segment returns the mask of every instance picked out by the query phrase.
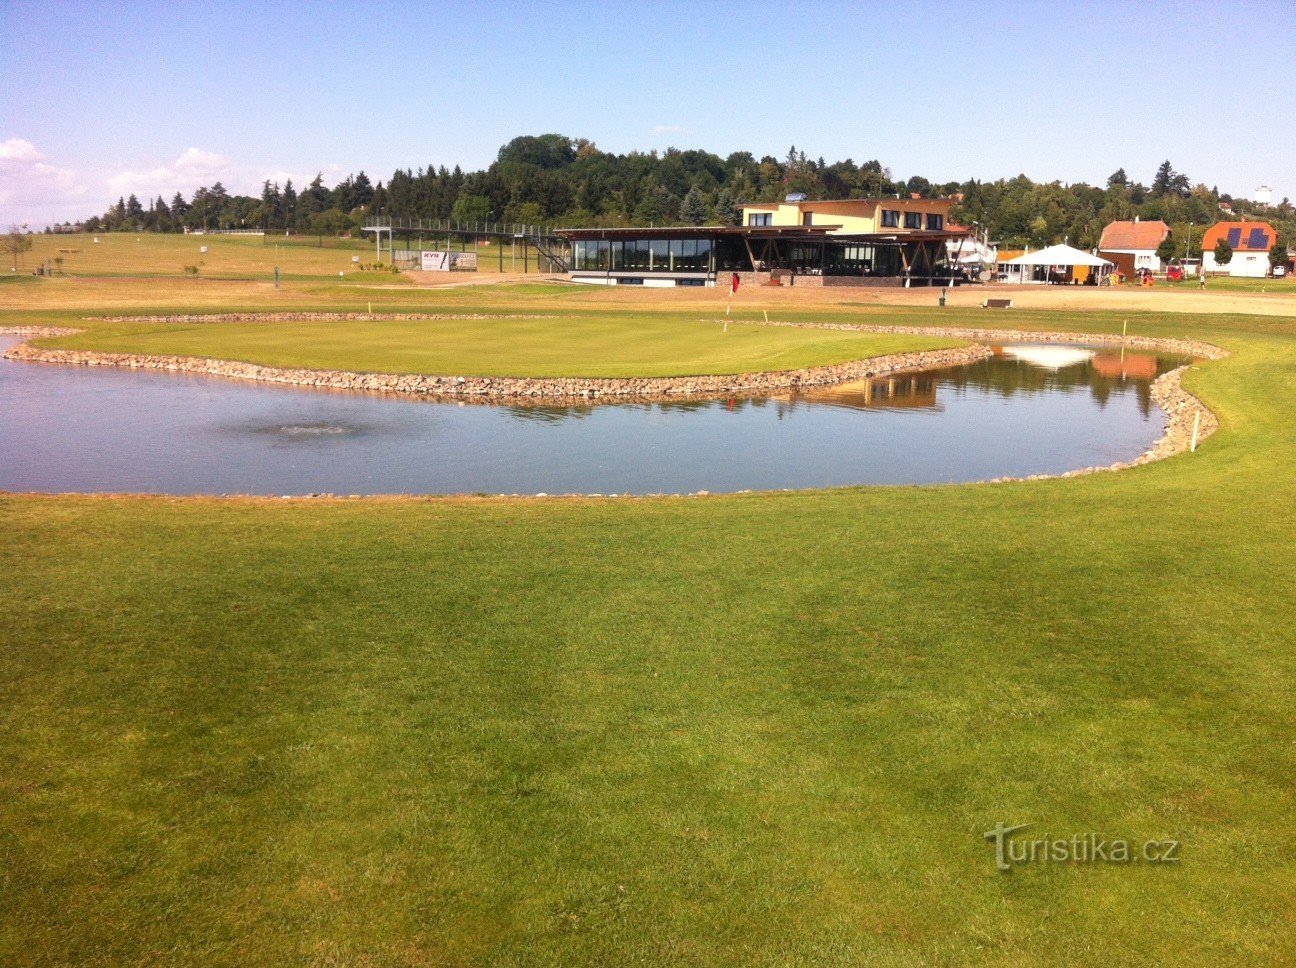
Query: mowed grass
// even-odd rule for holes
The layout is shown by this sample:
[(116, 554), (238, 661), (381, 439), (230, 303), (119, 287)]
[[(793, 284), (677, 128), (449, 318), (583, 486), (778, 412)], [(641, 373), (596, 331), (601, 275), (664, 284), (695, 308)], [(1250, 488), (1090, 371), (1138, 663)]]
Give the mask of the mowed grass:
[(958, 345), (960, 341), (933, 337), (783, 328), (623, 313), (548, 318), (515, 318), (174, 325), (93, 325), (84, 333), (39, 341), (40, 345), (141, 354), (160, 354), (236, 360), (275, 366), (374, 372), (496, 376), (583, 377), (679, 376), (781, 370), (838, 363), (895, 352)]
[[(376, 251), (372, 234), (348, 239), (332, 237), (266, 235), (242, 236), (209, 234), (103, 233), (96, 235), (79, 233), (63, 235), (32, 235), (33, 248), (22, 256), (20, 273), (13, 273), (9, 264), (3, 265), (3, 275), (29, 274), (48, 260), (54, 273), (71, 277), (147, 275), (165, 277), (185, 277), (185, 266), (199, 266), (199, 278), (224, 279), (273, 279), (274, 267), (279, 266), (282, 280), (308, 280), (314, 278), (336, 278), (340, 271), (347, 277), (385, 285), (406, 285), (408, 278), (388, 271), (361, 270), (353, 258), (364, 264), (391, 261), (385, 238), (381, 256)], [(499, 247), (468, 245), (465, 251), (478, 254), (478, 273), (487, 274), (501, 272)], [(524, 271), (522, 250), (504, 246), (502, 272)], [(428, 235), (421, 238), (422, 249), (445, 249), (446, 240)], [(530, 253), (529, 270), (538, 273), (535, 252)], [(409, 248), (419, 249), (420, 237), (409, 238)], [(451, 251), (462, 251), (456, 239)]]
[[(1196, 454), (1117, 474), (1005, 485), (860, 489), (698, 499), (304, 502), (0, 496), (0, 670), (0, 964), (599, 964), (1282, 964), (1296, 961), (1296, 524), (1290, 502), (1296, 480), (1296, 319), (1136, 316), (1135, 329), (1217, 341), (1235, 355), (1192, 371), (1187, 383), (1219, 412), (1224, 428)], [(997, 824), (1034, 823), (1028, 834), (1181, 841), (1178, 864), (1027, 864), (1002, 874), (982, 833)], [(1035, 312), (1010, 317), (1022, 327), (1119, 332), (1119, 315)], [(974, 324), (982, 314), (895, 311), (894, 320)], [(878, 322), (877, 308), (845, 308), (838, 316)]]
[[(104, 233), (97, 236), (86, 234), (54, 235), (32, 235), (33, 248), (22, 256), (26, 273), (49, 260), (52, 271), (69, 276), (139, 276), (184, 277), (186, 266), (199, 266), (199, 278), (225, 279), (250, 278), (273, 280), (274, 268), (279, 265), (282, 279), (336, 277), (338, 272), (389, 283), (398, 278), (387, 272), (360, 272), (351, 257), (358, 256), (364, 264), (375, 261), (373, 244), (365, 245), (362, 240), (327, 240), (330, 245), (276, 244), (274, 236), (193, 235), (144, 233)], [(61, 267), (53, 261), (62, 257)]]

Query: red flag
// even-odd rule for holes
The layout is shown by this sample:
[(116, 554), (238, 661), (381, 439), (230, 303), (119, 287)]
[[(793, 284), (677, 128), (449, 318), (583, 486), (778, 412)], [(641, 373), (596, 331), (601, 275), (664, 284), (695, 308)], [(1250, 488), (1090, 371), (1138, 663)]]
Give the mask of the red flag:
[(733, 273), (731, 283), (731, 295), (738, 291), (740, 283), (740, 277), (738, 273)]

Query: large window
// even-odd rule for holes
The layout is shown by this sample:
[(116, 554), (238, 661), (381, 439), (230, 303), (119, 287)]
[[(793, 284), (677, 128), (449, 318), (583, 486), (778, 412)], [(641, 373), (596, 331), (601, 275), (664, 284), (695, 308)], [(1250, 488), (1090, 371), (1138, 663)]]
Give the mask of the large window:
[(711, 239), (635, 239), (611, 242), (592, 240), (575, 242), (573, 246), (573, 271), (696, 272), (709, 272), (712, 246)]
[(767, 227), (772, 225), (772, 213), (750, 213), (748, 216), (748, 226), (753, 227)]
[(613, 263), (613, 268), (631, 271), (647, 271), (649, 267), (649, 243), (645, 240), (628, 240), (620, 243), (620, 260)]
[(904, 227), (907, 229), (922, 229), (922, 213), (918, 212), (907, 212), (904, 213)]
[(926, 217), (926, 227), (928, 231), (942, 231), (944, 226), (943, 215), (937, 214), (928, 214)]
[(670, 271), (670, 243), (666, 240), (653, 240), (648, 243), (650, 255), (649, 269), (656, 271)]
[(899, 226), (900, 222), (900, 212), (897, 210), (891, 210), (883, 209), (881, 214), (882, 222), (882, 226), (888, 228), (895, 228)]
[(607, 269), (610, 249), (613, 244), (606, 241), (596, 240), (587, 240), (573, 242), (573, 258), (572, 265), (574, 271), (602, 271)]

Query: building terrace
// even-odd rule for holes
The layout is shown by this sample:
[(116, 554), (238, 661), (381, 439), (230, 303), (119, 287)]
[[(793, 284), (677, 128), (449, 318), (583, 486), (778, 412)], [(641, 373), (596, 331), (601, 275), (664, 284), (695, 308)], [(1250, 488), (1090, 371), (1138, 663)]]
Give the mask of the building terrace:
[(734, 273), (748, 281), (811, 285), (946, 285), (958, 281), (959, 271), (947, 259), (946, 242), (963, 234), (945, 229), (950, 201), (926, 199), (856, 199), (812, 202), (794, 198), (781, 202), (744, 205), (742, 226), (680, 226), (564, 229), (557, 233), (571, 243), (570, 277), (575, 281), (605, 285), (702, 286), (725, 282)]

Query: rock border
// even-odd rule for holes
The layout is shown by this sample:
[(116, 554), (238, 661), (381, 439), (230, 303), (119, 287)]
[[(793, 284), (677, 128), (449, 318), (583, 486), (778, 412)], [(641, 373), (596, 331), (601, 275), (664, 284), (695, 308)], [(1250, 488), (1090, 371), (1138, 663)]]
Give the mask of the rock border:
[(980, 344), (936, 350), (904, 352), (838, 364), (789, 370), (708, 376), (646, 378), (536, 378), (445, 376), (285, 368), (235, 361), (171, 355), (145, 355), (37, 347), (22, 342), (4, 353), (6, 359), (67, 365), (108, 366), (190, 373), (287, 385), (357, 391), (411, 394), (432, 400), (489, 403), (541, 403), (721, 399), (735, 395), (752, 396), (826, 385), (910, 371), (961, 365), (991, 357), (991, 348)]
[(1159, 337), (1056, 331), (1039, 331), (970, 327), (931, 327), (842, 323), (812, 323), (793, 321), (770, 320), (766, 321), (745, 321), (737, 325), (748, 325), (864, 332), (883, 334), (940, 336), (987, 342), (1025, 342), (1123, 346), (1129, 349), (1142, 349), (1181, 353), (1211, 360), (1220, 360), (1230, 355), (1228, 351), (1216, 345), (1201, 340)]
[(302, 311), (297, 312), (208, 313), (204, 314), (89, 316), (82, 318), (96, 322), (129, 322), (173, 324), (177, 323), (298, 322), (355, 321), (425, 321), (448, 320), (495, 320), (518, 319), (534, 320), (571, 318), (554, 314), (493, 314), (451, 313), (376, 313), (360, 312), (338, 313)]

